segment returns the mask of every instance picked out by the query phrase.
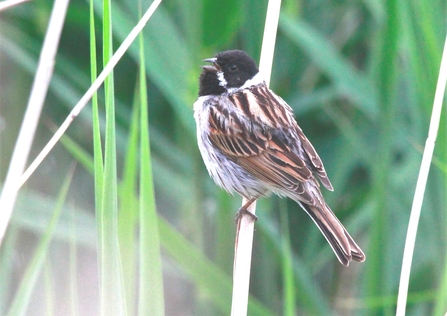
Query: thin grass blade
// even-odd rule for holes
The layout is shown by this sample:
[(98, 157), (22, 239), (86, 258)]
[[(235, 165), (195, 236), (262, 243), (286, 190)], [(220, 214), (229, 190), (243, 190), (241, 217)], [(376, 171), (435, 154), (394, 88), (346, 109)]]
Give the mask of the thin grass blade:
[[(104, 81), (105, 93), (106, 123), (104, 161), (104, 167), (101, 208), (98, 210), (100, 250), (99, 263), (100, 261), (101, 315), (126, 315), (127, 310), (126, 305), (123, 282), (123, 277), (118, 235), (118, 200), (117, 169), (115, 111), (114, 86), (114, 77), (112, 71)], [(109, 62), (112, 55), (112, 33), (111, 0), (103, 0), (103, 6), (104, 10), (103, 15), (103, 53), (104, 67)]]
[(69, 171), (62, 185), (53, 214), (38, 246), (37, 247), (34, 255), (24, 274), (7, 314), (9, 316), (16, 316), (25, 315), (31, 295), (38, 277), (41, 272), (43, 264), (47, 255), (49, 246), (51, 240), (60, 216), (63, 210), (64, 203), (67, 195), (74, 172), (74, 164)]
[[(98, 104), (98, 97), (95, 91), (92, 95), (92, 114), (93, 136), (93, 147), (94, 157), (92, 167), (94, 167), (95, 191), (95, 206), (96, 210), (101, 209), (103, 184), (103, 158), (100, 123)], [(90, 9), (89, 13), (90, 21), (89, 27), (90, 35), (90, 61), (91, 81), (94, 82), (97, 76), (97, 57), (96, 44), (95, 23), (94, 0), (90, 0)], [(68, 148), (74, 148), (73, 153), (84, 152), (80, 150), (76, 150), (75, 143), (70, 141), (71, 139), (67, 137), (66, 144)], [(87, 160), (83, 159), (83, 160), (86, 164)], [(86, 157), (85, 153), (82, 157)]]
[(140, 102), (141, 106), (140, 141), (141, 145), (140, 156), (140, 210), (139, 214), (140, 220), (140, 236), (139, 285), (138, 314), (141, 316), (149, 315), (160, 316), (164, 315), (164, 305), (163, 282), (162, 268), (160, 246), (160, 237), (158, 225), (158, 218), (156, 209), (151, 160), (149, 132), (147, 91), (144, 44), (143, 36), (141, 33), (140, 38)]
[[(138, 201), (136, 198), (138, 175), (138, 157), (140, 116), (139, 99), (137, 96), (134, 100), (130, 129), (127, 144), (128, 144), (124, 164), (124, 169), (122, 175), (122, 180), (119, 186), (119, 206), (118, 223), (120, 246), (121, 256), (127, 259), (122, 261), (122, 265), (127, 302), (135, 302), (136, 298), (137, 284), (137, 273), (138, 259), (136, 251), (138, 246), (136, 232), (138, 221)], [(127, 305), (129, 315), (136, 315), (136, 307), (133, 303)]]

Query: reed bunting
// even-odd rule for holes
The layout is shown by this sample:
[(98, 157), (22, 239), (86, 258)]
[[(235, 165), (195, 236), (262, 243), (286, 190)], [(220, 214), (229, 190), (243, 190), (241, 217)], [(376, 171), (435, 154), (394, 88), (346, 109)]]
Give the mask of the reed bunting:
[(363, 263), (365, 255), (334, 214), (326, 203), (320, 190), (319, 180), (327, 190), (334, 190), (319, 156), (296, 122), (291, 107), (281, 98), (269, 89), (261, 76), (254, 60), (244, 52), (239, 50), (232, 50), (219, 53), (214, 58), (204, 59), (212, 65), (203, 66), (200, 81), (199, 97), (194, 106), (194, 115), (197, 126), (198, 145), (203, 159), (210, 175), (216, 183), (230, 193), (235, 192), (249, 200), (238, 212), (238, 216), (247, 211), (247, 207), (257, 199), (272, 192), (281, 196), (286, 196), (294, 200), (303, 208), (316, 224), (330, 244), (338, 259), (343, 265), (348, 266), (352, 259)]

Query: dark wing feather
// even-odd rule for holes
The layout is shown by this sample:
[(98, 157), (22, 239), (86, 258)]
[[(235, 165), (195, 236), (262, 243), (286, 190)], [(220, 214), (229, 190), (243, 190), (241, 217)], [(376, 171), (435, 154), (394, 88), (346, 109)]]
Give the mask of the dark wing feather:
[(313, 204), (315, 199), (304, 189), (303, 182), (307, 181), (312, 178), (314, 173), (318, 176), (325, 187), (332, 189), (322, 163), (314, 149), (294, 120), (292, 110), (282, 99), (275, 95), (264, 85), (259, 85), (238, 92), (228, 96), (229, 106), (223, 103), (219, 103), (210, 108), (209, 124), (210, 128), (210, 141), (230, 159), (237, 163), (255, 177), (273, 186), (298, 195), (303, 202)]

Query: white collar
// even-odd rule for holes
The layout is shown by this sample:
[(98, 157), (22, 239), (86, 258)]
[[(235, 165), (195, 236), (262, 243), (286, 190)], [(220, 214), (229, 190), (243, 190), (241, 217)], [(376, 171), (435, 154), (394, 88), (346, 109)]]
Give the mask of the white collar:
[[(228, 94), (231, 94), (237, 92), (237, 91), (245, 89), (249, 87), (254, 86), (261, 84), (265, 81), (263, 77), (259, 71), (254, 77), (246, 81), (241, 87), (235, 88), (228, 88), (226, 89)], [(221, 76), (218, 72), (219, 81), (220, 81), (222, 86), (226, 87), (227, 82), (225, 81), (224, 76), (223, 78), (223, 72), (219, 72), (222, 74)], [(223, 85), (223, 82), (225, 82), (225, 85)], [(222, 78), (223, 80), (220, 79)]]

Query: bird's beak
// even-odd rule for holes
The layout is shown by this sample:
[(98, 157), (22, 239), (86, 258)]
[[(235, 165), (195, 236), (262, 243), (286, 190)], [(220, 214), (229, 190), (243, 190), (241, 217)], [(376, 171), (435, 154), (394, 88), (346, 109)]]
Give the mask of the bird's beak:
[(209, 59), (204, 59), (203, 62), (216, 63), (217, 59), (218, 58), (207, 58)]
[(209, 59), (204, 59), (203, 62), (206, 62), (213, 63), (213, 66), (202, 66), (202, 70), (203, 69), (214, 71), (221, 71), (221, 69), (219, 65), (217, 63), (217, 58), (207, 58)]

